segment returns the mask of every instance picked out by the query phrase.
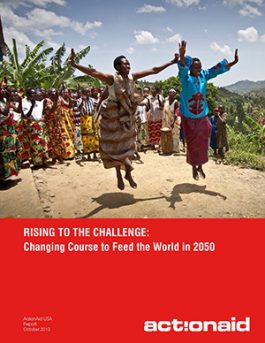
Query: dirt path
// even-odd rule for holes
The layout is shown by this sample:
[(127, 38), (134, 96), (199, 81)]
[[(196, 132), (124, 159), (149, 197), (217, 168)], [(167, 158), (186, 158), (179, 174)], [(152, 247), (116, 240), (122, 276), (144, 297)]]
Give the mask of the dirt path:
[(207, 179), (196, 182), (191, 176), (191, 167), (186, 164), (184, 155), (172, 156), (160, 156), (152, 151), (147, 151), (146, 155), (141, 153), (142, 163), (135, 161), (133, 174), (139, 186), (135, 191), (126, 184), (125, 191), (119, 191), (116, 186), (115, 170), (105, 170), (100, 162), (83, 162), (81, 166), (74, 161), (65, 162), (63, 165), (57, 164), (49, 168), (36, 170), (23, 169), (19, 175), (20, 182), (8, 189), (0, 189), (0, 217), (50, 217), (59, 218), (82, 217), (89, 218), (94, 217), (117, 218), (121, 217), (134, 218), (155, 218), (159, 217), (170, 218), (232, 218), (265, 217), (265, 173), (258, 171), (223, 165), (218, 165), (212, 160), (205, 165)]

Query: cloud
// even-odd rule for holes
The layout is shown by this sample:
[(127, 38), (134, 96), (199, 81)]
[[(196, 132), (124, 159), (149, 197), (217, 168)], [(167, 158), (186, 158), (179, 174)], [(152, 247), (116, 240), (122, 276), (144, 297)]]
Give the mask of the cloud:
[(132, 47), (129, 47), (127, 50), (128, 54), (133, 54), (135, 51), (136, 50)]
[(239, 13), (242, 16), (249, 17), (253, 18), (258, 16), (262, 16), (262, 12), (256, 7), (258, 6), (262, 6), (264, 2), (264, 0), (224, 0), (223, 3), (224, 5), (229, 6), (241, 6), (241, 10), (240, 8)]
[(8, 5), (9, 7), (16, 8), (20, 6), (24, 6), (29, 7), (33, 5), (36, 6), (42, 7), (46, 7), (49, 5), (56, 4), (54, 5), (64, 6), (66, 5), (66, 1), (64, 0), (1, 0), (1, 2)]
[(101, 27), (103, 22), (98, 21), (82, 23), (78, 21), (71, 20), (70, 18), (63, 16), (58, 16), (55, 12), (44, 10), (46, 9), (35, 8), (27, 14), (27, 25), (30, 26), (38, 27), (38, 29), (43, 29), (52, 27), (57, 26), (61, 28), (70, 28), (84, 36), (89, 30)]
[(171, 32), (172, 34), (173, 31), (174, 30), (169, 27), (166, 27), (166, 31)]
[(251, 43), (259, 41), (261, 42), (265, 42), (265, 34), (261, 35), (260, 36), (256, 28), (252, 26), (253, 27), (249, 27), (244, 30), (239, 30), (238, 33), (238, 41), (243, 42), (249, 42)]
[(18, 55), (19, 60), (23, 60), (25, 57), (25, 45), (29, 46), (32, 49), (36, 44), (30, 40), (30, 38), (24, 33), (19, 31), (14, 28), (11, 28), (5, 32), (5, 41), (6, 43), (12, 51), (12, 49), (13, 45), (12, 40), (15, 36)]
[(11, 47), (12, 45), (12, 40), (15, 36), (17, 47), (18, 48), (22, 46), (25, 52), (25, 45), (27, 45), (32, 48), (32, 47), (36, 46), (35, 45), (26, 34), (17, 30), (13, 28), (10, 28), (9, 30), (5, 32), (5, 40), (7, 44)]
[(247, 16), (253, 18), (257, 16), (262, 16), (262, 14), (258, 9), (258, 8), (253, 7), (250, 5), (246, 5), (239, 11), (240, 15), (245, 16)]
[(225, 5), (235, 6), (238, 5), (242, 5), (242, 6), (246, 4), (254, 4), (260, 6), (263, 4), (264, 0), (224, 0), (223, 3)]
[[(43, 7), (53, 4), (64, 6), (67, 2), (63, 0), (1, 0), (0, 6), (0, 10), (4, 33), (6, 42), (11, 49), (12, 45), (12, 38), (16, 39), (19, 56), (23, 57), (25, 53), (25, 44), (32, 48), (36, 45), (35, 41), (38, 37), (45, 40), (46, 46), (50, 46), (56, 48), (61, 45), (53, 41), (55, 36), (64, 36), (63, 29), (70, 29), (82, 35), (89, 35), (93, 38), (96, 34), (95, 30), (102, 26), (102, 22), (98, 21), (88, 22), (82, 22), (73, 20), (69, 17), (57, 15), (55, 12), (49, 11)], [(27, 11), (25, 11), (25, 15), (18, 15), (19, 7), (22, 6), (27, 6)], [(34, 6), (39, 3), (42, 8)]]
[(154, 6), (146, 4), (144, 6), (140, 7), (137, 11), (137, 13), (159, 13), (166, 12), (166, 9), (164, 7), (160, 6)]
[(188, 7), (192, 5), (198, 5), (200, 2), (200, 0), (166, 0), (166, 2), (170, 3), (179, 7)]
[[(98, 21), (82, 23), (82, 22), (71, 20), (70, 18), (63, 16), (59, 16), (54, 12), (39, 8), (35, 8), (27, 12), (26, 16), (18, 16), (10, 7), (0, 4), (0, 11), (2, 14), (2, 21), (4, 26), (9, 30), (10, 27), (12, 27), (19, 31), (26, 33), (31, 33), (35, 34), (36, 29), (39, 31), (50, 30), (54, 27), (65, 28), (69, 28), (81, 34), (81, 35), (85, 35), (88, 31), (98, 28), (102, 27), (102, 22)], [(54, 31), (46, 31), (51, 33), (49, 35), (56, 35)]]
[(51, 39), (51, 37), (56, 36), (63, 36), (63, 32), (55, 31), (52, 29), (46, 29), (44, 30), (35, 30), (34, 33), (36, 36), (43, 38), (47, 40)]
[(241, 42), (245, 42), (243, 41), (250, 42), (256, 42), (258, 39), (258, 32), (255, 27), (251, 26), (253, 27), (249, 27), (244, 30), (239, 30), (238, 33), (238, 40)]
[(231, 49), (228, 45), (220, 46), (218, 43), (214, 42), (211, 45), (211, 49), (216, 52), (219, 52), (225, 56), (228, 57), (232, 55)]
[[(51, 47), (55, 50), (53, 51), (57, 51), (62, 45), (63, 44), (59, 44), (53, 41), (49, 40), (47, 40), (46, 43), (48, 47)], [(68, 48), (66, 48), (66, 53), (69, 54), (70, 53), (70, 49)], [(67, 52), (68, 50), (68, 53)]]
[(178, 33), (175, 34), (167, 39), (167, 42), (170, 43), (177, 43), (181, 41), (182, 39), (181, 35)]
[(45, 6), (49, 4), (54, 4), (62, 6), (65, 6), (66, 5), (66, 1), (64, 0), (29, 0), (29, 2), (31, 2), (35, 5), (41, 6)]
[(148, 31), (144, 31), (142, 30), (140, 31), (135, 31), (134, 33), (136, 41), (139, 44), (154, 44), (159, 42), (159, 39), (155, 37), (154, 37), (152, 33)]

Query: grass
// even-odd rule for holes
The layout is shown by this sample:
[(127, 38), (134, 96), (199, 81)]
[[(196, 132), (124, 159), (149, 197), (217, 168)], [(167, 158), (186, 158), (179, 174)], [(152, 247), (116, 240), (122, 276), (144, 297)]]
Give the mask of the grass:
[(226, 153), (225, 158), (225, 160), (227, 164), (236, 165), (241, 167), (265, 171), (265, 159), (263, 156), (252, 153), (247, 151), (243, 151), (238, 149), (235, 150), (231, 149), (230, 151)]
[(230, 127), (228, 127), (228, 139), (230, 150), (225, 155), (225, 163), (242, 167), (264, 171), (265, 169), (265, 150), (264, 129), (263, 127), (251, 122), (247, 127), (245, 123), (245, 132), (241, 132)]

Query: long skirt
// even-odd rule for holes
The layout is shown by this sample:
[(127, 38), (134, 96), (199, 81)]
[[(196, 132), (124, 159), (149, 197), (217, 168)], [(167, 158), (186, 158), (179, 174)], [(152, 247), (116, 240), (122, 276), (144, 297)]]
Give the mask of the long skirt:
[(56, 109), (56, 111), (52, 112), (47, 111), (45, 114), (45, 118), (46, 130), (49, 142), (51, 148), (50, 153), (50, 157), (53, 158), (60, 157), (62, 154), (62, 138), (60, 132), (59, 117), (59, 113)]
[(83, 151), (83, 146), (81, 134), (81, 130), (80, 125), (76, 125), (75, 128), (75, 138), (74, 143), (76, 151), (80, 153), (81, 152)]
[(22, 119), (16, 123), (16, 130), (18, 135), (18, 139), (21, 145), (21, 149), (19, 153), (20, 160), (22, 161), (22, 162), (30, 159), (30, 141), (28, 128), (29, 124), (29, 120), (28, 118), (24, 118)]
[(201, 118), (187, 118), (182, 115), (182, 120), (187, 146), (187, 161), (190, 165), (195, 166), (202, 165), (208, 161), (208, 153), (209, 139), (211, 132), (211, 124), (207, 115)]
[(20, 144), (17, 135), (15, 127), (15, 122), (13, 119), (12, 115), (5, 120), (0, 124), (0, 179), (5, 180), (12, 176), (17, 176), (21, 166), (20, 160), (18, 156), (18, 152), (20, 148)]
[(66, 109), (62, 107), (58, 106), (54, 112), (45, 114), (45, 119), (48, 137), (51, 145), (51, 150), (50, 154), (52, 158), (58, 158), (69, 159), (74, 157), (75, 153), (74, 138), (75, 140), (75, 129), (73, 119), (73, 113), (70, 109)]
[(93, 116), (88, 114), (83, 115), (82, 113), (81, 118), (80, 124), (81, 130), (81, 134), (83, 149), (83, 153), (89, 154), (90, 153), (98, 152), (99, 150), (99, 141), (98, 134), (93, 121)]
[(151, 145), (159, 144), (161, 135), (160, 130), (162, 126), (162, 118), (161, 120), (151, 121), (153, 120), (148, 120), (148, 143)]
[(73, 110), (74, 117), (75, 133), (74, 143), (76, 151), (76, 152), (81, 153), (83, 150), (83, 145), (81, 135), (81, 128), (80, 126), (81, 114), (77, 107), (74, 107)]
[(50, 158), (51, 154), (51, 146), (50, 141), (48, 137), (46, 125), (47, 124), (43, 121), (33, 121), (33, 120), (29, 122), (28, 131), (29, 129), (30, 145), (30, 154), (32, 162), (34, 166), (40, 166)]
[(131, 117), (125, 114), (123, 115), (120, 114), (118, 106), (116, 102), (109, 102), (106, 108), (101, 109), (101, 118), (99, 126), (99, 147), (100, 154), (103, 164), (105, 168), (119, 167), (125, 168), (125, 159), (132, 159), (136, 150), (136, 133), (135, 117)]
[(75, 155), (75, 147), (74, 143), (75, 137), (75, 129), (73, 115), (73, 111), (72, 109), (64, 108), (62, 105), (61, 110), (60, 121), (61, 129), (61, 133), (63, 144), (63, 148), (62, 155), (63, 159), (70, 159), (74, 157)]

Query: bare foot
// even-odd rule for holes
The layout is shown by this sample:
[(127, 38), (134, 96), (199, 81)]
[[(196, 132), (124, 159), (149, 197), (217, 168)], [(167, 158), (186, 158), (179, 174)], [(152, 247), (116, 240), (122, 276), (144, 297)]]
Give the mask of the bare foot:
[(127, 180), (128, 180), (129, 183), (132, 188), (136, 189), (137, 187), (137, 185), (133, 179), (131, 175), (132, 174), (127, 174), (123, 177)]
[(199, 179), (198, 171), (197, 170), (196, 166), (193, 166), (192, 169), (192, 174), (194, 179), (198, 181)]
[(202, 166), (198, 166), (197, 171), (198, 171), (200, 176), (204, 179), (206, 178), (206, 174), (204, 172), (202, 168)]
[(124, 183), (120, 169), (119, 165), (118, 167), (116, 167), (117, 184), (117, 185), (120, 190), (124, 190), (125, 186)]
[(118, 178), (117, 186), (120, 190), (124, 190), (125, 186), (122, 178)]

